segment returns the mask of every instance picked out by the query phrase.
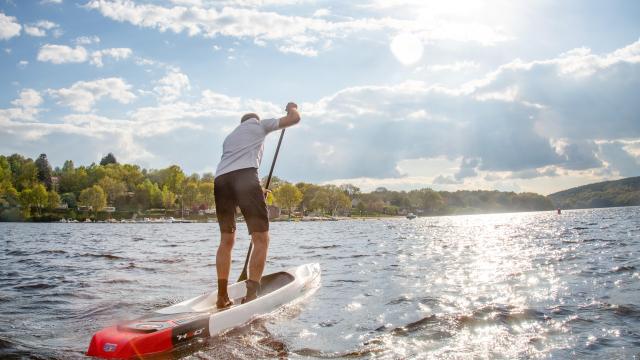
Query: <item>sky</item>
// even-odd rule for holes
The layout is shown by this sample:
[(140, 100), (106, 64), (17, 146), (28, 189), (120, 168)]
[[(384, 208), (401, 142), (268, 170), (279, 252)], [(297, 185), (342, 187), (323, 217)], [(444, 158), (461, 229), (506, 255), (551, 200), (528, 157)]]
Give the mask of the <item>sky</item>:
[[(640, 1), (568, 0), (564, 1), (460, 0), (439, 1), (417, 0), (330, 1), (316, 0), (172, 0), (158, 1), (106, 0), (0, 0), (0, 155), (17, 153), (34, 158), (45, 152), (54, 168), (70, 158), (77, 165), (90, 165), (111, 151), (119, 161), (156, 169), (178, 164), (188, 173), (215, 172), (224, 139), (245, 112), (257, 112), (262, 118), (281, 117), (288, 101), (298, 102), (303, 121), (286, 132), (274, 174), (291, 182), (352, 183), (367, 192), (381, 186), (398, 191), (428, 187), (439, 190), (483, 189), (547, 194), (582, 184), (640, 175)], [(268, 137), (261, 172), (267, 174), (277, 140), (276, 132)]]

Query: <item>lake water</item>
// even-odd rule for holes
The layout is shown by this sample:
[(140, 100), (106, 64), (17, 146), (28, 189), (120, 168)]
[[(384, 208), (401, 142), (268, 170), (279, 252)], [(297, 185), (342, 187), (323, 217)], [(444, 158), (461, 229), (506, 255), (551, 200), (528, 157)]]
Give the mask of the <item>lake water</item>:
[[(405, 219), (272, 223), (272, 241), (266, 273), (309, 262), (320, 262), (322, 269), (322, 285), (315, 293), (304, 300), (250, 324), (168, 356), (191, 359), (316, 358), (449, 359), (468, 358), (541, 358), (580, 359), (640, 358), (640, 207), (566, 211), (561, 215), (549, 212)], [(217, 224), (42, 224), (0, 223), (0, 358), (82, 358), (93, 333), (121, 319), (130, 318), (215, 289), (215, 252), (219, 236)], [(240, 273), (249, 240), (244, 227), (240, 227), (234, 255), (233, 277)]]

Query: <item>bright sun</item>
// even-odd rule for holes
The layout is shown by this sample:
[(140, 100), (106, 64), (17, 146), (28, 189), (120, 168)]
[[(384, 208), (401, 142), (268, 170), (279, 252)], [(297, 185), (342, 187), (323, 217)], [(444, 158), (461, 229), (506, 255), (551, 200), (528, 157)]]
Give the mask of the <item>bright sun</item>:
[(410, 33), (402, 33), (395, 36), (391, 41), (390, 48), (393, 54), (403, 65), (408, 66), (413, 64), (422, 58), (423, 50), (423, 45), (421, 39)]

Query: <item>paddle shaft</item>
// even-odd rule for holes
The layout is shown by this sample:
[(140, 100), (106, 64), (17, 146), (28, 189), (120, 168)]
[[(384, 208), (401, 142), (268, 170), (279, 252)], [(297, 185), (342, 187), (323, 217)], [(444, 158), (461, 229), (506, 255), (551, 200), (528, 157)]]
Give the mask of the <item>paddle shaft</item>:
[[(270, 184), (277, 158), (283, 138), (286, 129), (282, 129), (277, 146), (273, 160), (271, 166), (266, 182), (265, 189), (269, 189)], [(250, 242), (243, 269), (237, 281), (239, 282), (247, 279), (247, 270), (250, 257), (252, 250), (252, 242)]]

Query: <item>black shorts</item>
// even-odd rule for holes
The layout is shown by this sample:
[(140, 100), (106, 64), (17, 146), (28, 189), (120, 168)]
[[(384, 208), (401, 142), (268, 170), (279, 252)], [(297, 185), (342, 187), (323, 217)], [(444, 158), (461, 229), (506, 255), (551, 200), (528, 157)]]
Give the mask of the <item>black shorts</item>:
[(247, 168), (236, 170), (216, 177), (214, 184), (214, 192), (217, 217), (221, 233), (234, 233), (236, 229), (236, 207), (239, 207), (246, 222), (250, 234), (254, 232), (264, 232), (269, 230), (268, 214), (264, 195), (258, 177), (257, 168)]

